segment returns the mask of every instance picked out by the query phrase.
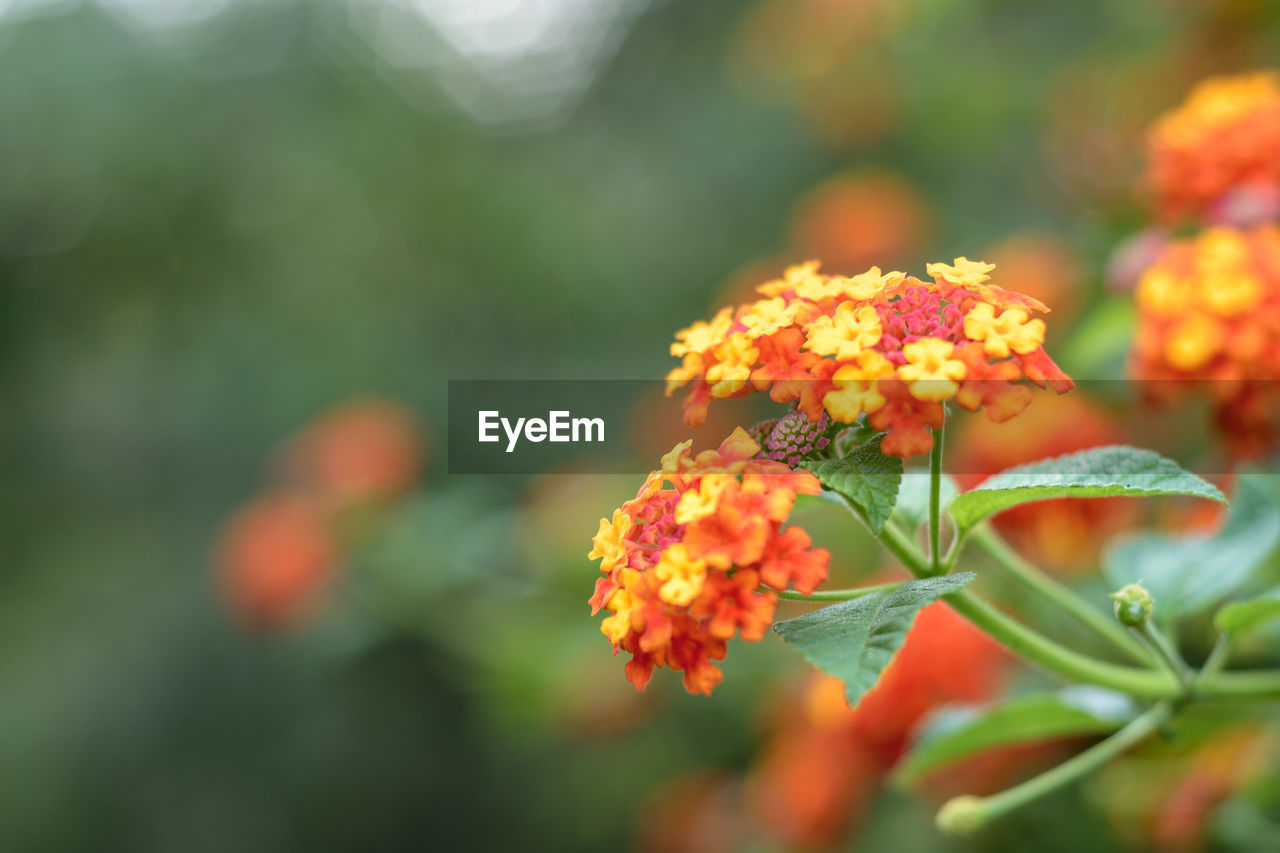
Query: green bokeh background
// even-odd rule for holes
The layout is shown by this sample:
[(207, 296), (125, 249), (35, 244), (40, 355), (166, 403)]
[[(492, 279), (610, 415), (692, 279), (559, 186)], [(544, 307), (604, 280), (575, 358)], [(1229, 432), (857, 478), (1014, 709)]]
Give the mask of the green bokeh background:
[[(221, 609), (209, 556), (226, 516), (256, 492), (273, 448), (335, 401), (371, 393), (395, 397), (441, 426), (448, 378), (630, 378), (662, 375), (670, 332), (705, 313), (726, 278), (749, 261), (786, 252), (787, 219), (796, 200), (824, 177), (860, 163), (895, 168), (923, 188), (937, 219), (927, 260), (974, 254), (1006, 235), (1033, 226), (1060, 233), (1078, 249), (1094, 296), (1107, 251), (1141, 219), (1136, 202), (1101, 205), (1048, 166), (1043, 142), (1058, 75), (1083, 62), (1100, 75), (1157, 57), (1211, 18), (1207, 2), (920, 2), (890, 48), (903, 106), (887, 138), (844, 149), (825, 144), (789, 105), (748, 97), (725, 77), (727, 43), (749, 5), (735, 0), (654, 3), (626, 19), (579, 102), (539, 122), (484, 123), (457, 106), (432, 69), (397, 69), (352, 24), (363, 7), (323, 2), (249, 2), (177, 31), (141, 32), (96, 5), (25, 8), (0, 20), (0, 538), (0, 848), (11, 850), (624, 849), (634, 840), (637, 807), (662, 780), (697, 767), (743, 767), (758, 740), (754, 709), (774, 682), (751, 676), (797, 666), (775, 642), (735, 649), (713, 699), (689, 698), (664, 679), (643, 725), (618, 736), (585, 736), (562, 723), (554, 693), (584, 659), (622, 680), (584, 606), (594, 572), (583, 558), (592, 520), (560, 551), (530, 558), (516, 515), (525, 481), (449, 478), (438, 433), (423, 491), (396, 522), (406, 539), (369, 558), (416, 590), (388, 627), (354, 604), (303, 635), (265, 640), (243, 631)], [(1030, 811), (977, 844), (1019, 850), (1033, 828), (1040, 850), (1106, 849), (1106, 830), (1073, 792)], [(863, 849), (942, 848), (925, 807), (888, 796)], [(1239, 2), (1257, 44), (1276, 47), (1274, 23), (1259, 5)], [(440, 583), (403, 580), (455, 566)], [(1228, 68), (1252, 57), (1213, 57)]]

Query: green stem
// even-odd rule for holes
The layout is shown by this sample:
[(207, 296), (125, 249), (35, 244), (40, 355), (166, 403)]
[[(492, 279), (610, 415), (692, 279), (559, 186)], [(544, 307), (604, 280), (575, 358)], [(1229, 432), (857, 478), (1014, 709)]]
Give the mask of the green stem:
[(939, 574), (950, 574), (957, 561), (964, 544), (964, 537), (958, 533), (952, 540), (943, 559), (943, 562)]
[(1197, 690), (1204, 680), (1211, 679), (1224, 668), (1233, 650), (1234, 644), (1234, 638), (1230, 633), (1222, 632), (1218, 637), (1209, 655), (1201, 667), (1196, 677)]
[(1181, 684), (1185, 695), (1190, 693), (1194, 682), (1194, 678), (1188, 666), (1163, 632), (1157, 629), (1149, 619), (1140, 630), (1140, 635), (1149, 645), (1158, 660), (1170, 674), (1174, 676)]
[(879, 532), (875, 531), (862, 513), (853, 508), (853, 513), (880, 542), (907, 568), (918, 577), (932, 576), (932, 569), (928, 559), (920, 550), (913, 537), (909, 536), (892, 520), (886, 521)]
[(1154, 661), (1151, 653), (1107, 613), (1095, 607), (1046, 574), (1015, 551), (987, 523), (975, 528), (972, 534), (973, 541), (989, 555), (1008, 573), (1027, 588), (1060, 607), (1079, 622), (1139, 664), (1149, 665)]
[(938, 825), (946, 831), (959, 834), (974, 832), (992, 820), (1079, 779), (1126, 751), (1158, 730), (1170, 717), (1174, 710), (1173, 702), (1163, 701), (1156, 704), (1114, 734), (1061, 764), (1030, 780), (989, 797), (960, 796), (945, 804), (938, 814)]
[(890, 582), (870, 586), (846, 589), (820, 590), (810, 594), (806, 594), (789, 590), (774, 590), (778, 597), (785, 600), (814, 602), (850, 600), (883, 591), (891, 591), (901, 586), (903, 582)]
[(1280, 670), (1237, 671), (1204, 675), (1196, 684), (1199, 695), (1208, 697), (1252, 699), (1280, 699)]
[(1175, 698), (1182, 694), (1181, 685), (1162, 671), (1118, 665), (1095, 659), (1067, 648), (1008, 616), (975, 594), (965, 590), (945, 596), (956, 611), (1014, 652), (1045, 669), (1070, 679), (1109, 688), (1136, 696), (1155, 699)]
[[(1174, 699), (1181, 695), (1181, 686), (1162, 671), (1125, 666), (1103, 662), (1070, 650), (1006, 615), (976, 595), (966, 590), (945, 596), (952, 607), (995, 639), (1036, 665), (1065, 677), (1117, 690), (1135, 696), (1156, 699)], [(1201, 679), (1197, 685), (1199, 694), (1206, 697), (1263, 699), (1280, 698), (1280, 670), (1261, 670), (1249, 672), (1231, 672), (1212, 674)], [(930, 577), (930, 566), (919, 550), (897, 526), (890, 522), (885, 524), (880, 534), (880, 541), (917, 577)]]
[(941, 484), (943, 449), (945, 430), (945, 414), (943, 424), (933, 431), (934, 442), (930, 457), (930, 481), (929, 526), (930, 558), (931, 574), (936, 575), (942, 573), (942, 556), (940, 546), (941, 524)]
[(912, 541), (894, 522), (890, 521), (885, 523), (879, 535), (882, 544), (907, 568), (914, 574), (920, 577), (930, 576), (930, 567), (928, 561)]
[[(1011, 650), (1045, 669), (1071, 679), (1110, 688), (1136, 696), (1156, 699), (1177, 698), (1182, 692), (1179, 684), (1160, 671), (1111, 664), (1074, 652), (1003, 613), (980, 597), (966, 590), (946, 595), (946, 600), (963, 616)], [(917, 577), (931, 577), (931, 568), (922, 554), (896, 526), (890, 523), (884, 526), (880, 536), (884, 545)]]

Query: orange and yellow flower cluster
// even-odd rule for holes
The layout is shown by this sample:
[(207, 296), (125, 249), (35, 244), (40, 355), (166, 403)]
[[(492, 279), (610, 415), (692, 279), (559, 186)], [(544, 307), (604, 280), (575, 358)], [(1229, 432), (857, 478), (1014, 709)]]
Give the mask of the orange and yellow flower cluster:
[(1191, 215), (1204, 215), (1227, 201), (1227, 194), (1241, 190), (1273, 196), (1280, 188), (1280, 75), (1273, 72), (1260, 72), (1240, 75), (1215, 77), (1204, 80), (1194, 88), (1184, 103), (1160, 118), (1148, 133), (1149, 166), (1146, 181), (1162, 219), (1170, 222)]
[(929, 282), (898, 272), (883, 273), (876, 267), (852, 277), (822, 275), (816, 261), (789, 268), (782, 278), (759, 286), (760, 298), (678, 332), (670, 351), (683, 362), (668, 375), (668, 393), (692, 383), (684, 401), (685, 421), (691, 425), (701, 424), (712, 399), (736, 397), (767, 389), (776, 402), (792, 402), (815, 423), (826, 413), (837, 422), (852, 423), (865, 413), (872, 428), (889, 432), (882, 445), (884, 452), (904, 457), (929, 452), (933, 443), (932, 429), (942, 425), (944, 401), (953, 400), (970, 411), (984, 409), (993, 420), (1002, 421), (1019, 414), (1030, 401), (1030, 389), (1017, 383), (1024, 378), (1064, 393), (1074, 384), (1043, 350), (1045, 323), (1031, 315), (1049, 310), (1038, 300), (988, 284), (993, 265), (958, 257), (953, 264), (928, 264)]
[(1131, 372), (1154, 383), (1147, 387), (1161, 395), (1178, 389), (1180, 383), (1168, 383), (1161, 380), (1201, 380), (1214, 403), (1216, 422), (1235, 453), (1252, 457), (1274, 445), (1275, 427), (1280, 421), (1280, 399), (1273, 382), (1280, 377), (1280, 227), (1268, 224), (1247, 230), (1211, 228), (1188, 240), (1171, 242), (1139, 281), (1136, 297), (1139, 313)]
[(772, 622), (778, 591), (790, 586), (809, 594), (826, 579), (830, 553), (812, 545), (809, 535), (800, 527), (783, 527), (798, 494), (819, 494), (821, 485), (811, 473), (793, 471), (782, 463), (757, 457), (761, 446), (740, 427), (715, 450), (691, 455), (691, 441), (682, 442), (663, 457), (660, 469), (651, 473), (636, 496), (602, 520), (588, 558), (601, 560), (601, 573), (590, 601), (594, 613), (609, 611), (600, 628), (616, 649), (631, 653), (625, 676), (639, 689), (645, 688), (656, 666), (683, 671), (684, 686), (690, 693), (710, 693), (723, 676), (713, 662), (724, 657), (727, 642), (737, 634), (749, 642), (761, 639)]

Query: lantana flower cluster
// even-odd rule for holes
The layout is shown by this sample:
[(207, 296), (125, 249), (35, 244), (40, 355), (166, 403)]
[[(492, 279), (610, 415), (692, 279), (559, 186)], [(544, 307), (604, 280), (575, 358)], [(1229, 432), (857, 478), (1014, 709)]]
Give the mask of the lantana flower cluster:
[(1209, 225), (1191, 237), (1174, 241), (1157, 231), (1145, 255), (1136, 295), (1138, 318), (1130, 369), (1151, 398), (1168, 399), (1185, 393), (1186, 380), (1197, 380), (1199, 393), (1210, 398), (1216, 428), (1234, 457), (1258, 457), (1274, 447), (1280, 419), (1280, 396), (1273, 387), (1280, 371), (1280, 232), (1275, 223), (1280, 203), (1280, 73), (1258, 72), (1235, 76), (1209, 78), (1198, 85), (1181, 106), (1160, 118), (1150, 130), (1148, 181), (1154, 193), (1158, 216), (1168, 222), (1193, 213)]
[(1154, 394), (1167, 397), (1180, 391), (1184, 383), (1170, 383), (1163, 380), (1199, 380), (1213, 402), (1216, 422), (1232, 449), (1240, 455), (1254, 455), (1274, 445), (1275, 426), (1280, 422), (1280, 399), (1273, 382), (1280, 377), (1280, 227), (1266, 225), (1247, 230), (1210, 228), (1187, 240), (1171, 242), (1156, 262), (1141, 276), (1136, 295), (1139, 312), (1132, 366), (1133, 374), (1152, 382), (1146, 387)]
[(1161, 218), (1169, 222), (1190, 215), (1207, 215), (1214, 220), (1218, 208), (1229, 207), (1251, 199), (1274, 206), (1280, 186), (1280, 75), (1270, 71), (1208, 78), (1197, 85), (1182, 105), (1164, 115), (1153, 125), (1148, 134), (1149, 167), (1146, 180)]
[(817, 261), (789, 268), (781, 278), (758, 287), (761, 299), (722, 311), (677, 333), (670, 352), (683, 362), (668, 375), (668, 394), (689, 384), (684, 402), (685, 422), (695, 427), (703, 422), (712, 399), (738, 397), (766, 390), (776, 402), (792, 403), (815, 424), (826, 415), (839, 423), (852, 423), (865, 413), (871, 427), (887, 432), (882, 451), (905, 457), (930, 451), (934, 429), (942, 425), (945, 402), (951, 400), (971, 411), (982, 409), (996, 422), (1018, 415), (1030, 401), (1030, 390), (1018, 381), (1025, 379), (1064, 393), (1074, 384), (1044, 351), (1045, 323), (1032, 315), (1049, 310), (1038, 300), (988, 283), (994, 265), (958, 257), (953, 264), (928, 264), (929, 282), (898, 272), (882, 273), (878, 266), (853, 277), (821, 275)]
[(818, 494), (822, 488), (816, 477), (806, 471), (793, 471), (783, 463), (760, 457), (761, 446), (740, 427), (715, 450), (691, 454), (691, 440), (680, 443), (661, 459), (661, 467), (650, 474), (636, 496), (602, 520), (588, 558), (601, 560), (601, 573), (590, 601), (594, 613), (609, 611), (600, 628), (618, 651), (631, 653), (625, 676), (639, 690), (646, 686), (656, 666), (683, 671), (683, 683), (690, 693), (709, 693), (722, 679), (722, 671), (712, 662), (724, 658), (727, 642), (737, 634), (747, 641), (760, 641), (771, 624), (777, 603), (777, 591), (790, 587), (810, 594), (826, 579), (830, 552), (813, 546), (808, 533), (798, 526), (783, 527), (798, 494)]

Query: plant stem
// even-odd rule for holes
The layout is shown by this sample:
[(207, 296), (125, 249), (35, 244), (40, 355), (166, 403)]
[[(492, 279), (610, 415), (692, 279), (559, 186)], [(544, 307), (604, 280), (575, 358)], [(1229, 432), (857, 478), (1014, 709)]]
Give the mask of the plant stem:
[(820, 590), (810, 594), (806, 594), (789, 590), (774, 590), (779, 598), (787, 600), (816, 602), (829, 601), (842, 601), (855, 599), (867, 595), (885, 591), (891, 591), (901, 586), (903, 582), (890, 582), (870, 586), (846, 589)]
[(1223, 632), (1218, 637), (1208, 657), (1202, 665), (1196, 677), (1197, 690), (1201, 682), (1214, 676), (1223, 669), (1233, 650), (1234, 638), (1229, 633)]
[(972, 539), (1007, 572), (1024, 586), (1060, 607), (1083, 625), (1140, 664), (1151, 665), (1153, 657), (1146, 647), (1125, 630), (1111, 615), (1093, 606), (1021, 556), (986, 523), (974, 529)]
[[(1157, 699), (1175, 698), (1181, 695), (1180, 685), (1161, 671), (1124, 666), (1097, 660), (1069, 649), (1008, 616), (978, 596), (966, 590), (944, 596), (956, 611), (1017, 654), (1050, 671), (1075, 680), (1110, 688), (1136, 696)], [(899, 528), (888, 522), (879, 536), (884, 545), (917, 577), (931, 577), (931, 570), (927, 560)]]
[(952, 540), (943, 559), (940, 571), (940, 574), (949, 574), (954, 567), (959, 557), (964, 544), (965, 536), (958, 531), (957, 534)]
[(938, 816), (938, 824), (946, 831), (958, 833), (973, 832), (992, 820), (1081, 778), (1148, 737), (1169, 719), (1174, 710), (1173, 702), (1163, 701), (1154, 705), (1119, 731), (1076, 756), (1036, 777), (990, 797), (958, 797), (944, 805)]
[(1188, 666), (1163, 632), (1157, 629), (1149, 619), (1140, 630), (1140, 634), (1154, 652), (1158, 660), (1182, 685), (1184, 694), (1190, 694), (1194, 682), (1194, 678)]
[(1207, 674), (1198, 680), (1197, 687), (1199, 695), (1209, 697), (1251, 699), (1280, 699), (1280, 670), (1269, 670), (1239, 671)]
[(955, 610), (1011, 650), (1045, 669), (1070, 679), (1109, 688), (1135, 696), (1157, 699), (1168, 699), (1180, 696), (1183, 692), (1180, 684), (1162, 671), (1119, 665), (1098, 660), (1067, 648), (1008, 616), (983, 599), (965, 589), (945, 597)]
[[(1175, 699), (1181, 695), (1181, 686), (1161, 670), (1143, 669), (1100, 661), (1068, 649), (1003, 613), (975, 594), (964, 590), (944, 596), (951, 606), (981, 629), (1016, 653), (1047, 670), (1068, 678), (1117, 690), (1134, 696), (1156, 699)], [(1197, 682), (1198, 693), (1204, 697), (1265, 699), (1280, 698), (1280, 670), (1260, 670), (1248, 672), (1211, 673)], [(884, 524), (879, 539), (916, 577), (931, 577), (928, 561), (904, 533), (893, 522)]]
[(934, 442), (930, 457), (930, 485), (929, 524), (930, 560), (931, 574), (936, 575), (942, 573), (942, 556), (940, 547), (941, 521), (940, 509), (941, 501), (941, 484), (943, 449), (945, 433), (945, 413), (943, 423), (933, 431)]
[(892, 521), (888, 521), (884, 526), (879, 536), (882, 543), (906, 568), (919, 577), (929, 576), (930, 568), (927, 558), (922, 554), (916, 544)]

